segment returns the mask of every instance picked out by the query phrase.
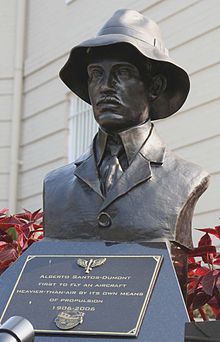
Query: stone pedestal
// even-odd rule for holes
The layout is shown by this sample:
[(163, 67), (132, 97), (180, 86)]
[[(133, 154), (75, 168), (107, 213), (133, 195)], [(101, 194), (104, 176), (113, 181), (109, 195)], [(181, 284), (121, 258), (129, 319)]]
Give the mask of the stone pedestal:
[[(168, 342), (172, 341), (179, 342), (183, 342), (184, 338), (184, 324), (189, 321), (186, 309), (169, 253), (167, 248), (166, 243), (123, 243), (117, 244), (101, 242), (83, 242), (55, 240), (45, 240), (31, 246), (0, 278), (0, 290), (1, 294), (0, 301), (0, 313), (1, 317), (20, 273), (28, 255), (68, 255), (101, 256), (141, 256), (145, 255), (154, 256), (163, 256), (163, 261), (147, 308), (143, 320), (138, 336), (134, 339), (138, 342), (160, 342), (158, 341)], [(65, 342), (76, 340), (76, 341), (91, 342), (99, 340), (103, 342), (112, 342), (131, 341), (131, 337), (103, 336), (75, 335), (62, 335), (62, 331), (59, 335), (43, 334), (36, 334), (35, 342), (50, 342), (54, 341)], [(46, 317), (48, 313), (44, 311), (42, 306), (42, 316)], [(31, 321), (33, 327), (35, 322)]]

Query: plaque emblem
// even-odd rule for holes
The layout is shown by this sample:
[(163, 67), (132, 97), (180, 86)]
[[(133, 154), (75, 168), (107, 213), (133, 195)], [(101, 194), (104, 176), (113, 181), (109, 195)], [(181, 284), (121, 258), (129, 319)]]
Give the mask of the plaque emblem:
[(85, 270), (85, 273), (89, 273), (94, 267), (97, 267), (102, 265), (106, 262), (106, 258), (102, 258), (86, 260), (86, 259), (79, 258), (77, 259), (77, 263), (81, 268), (82, 266)]
[(62, 330), (66, 330), (71, 329), (75, 327), (79, 324), (82, 324), (83, 322), (84, 313), (83, 313), (79, 311), (74, 310), (70, 311), (63, 311), (58, 314), (55, 320), (55, 323), (58, 328)]

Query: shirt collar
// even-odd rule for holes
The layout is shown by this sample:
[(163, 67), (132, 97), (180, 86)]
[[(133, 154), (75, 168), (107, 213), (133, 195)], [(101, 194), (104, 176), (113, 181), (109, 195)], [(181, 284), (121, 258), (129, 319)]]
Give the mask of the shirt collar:
[[(129, 128), (129, 129), (119, 132), (118, 134), (120, 137), (125, 150), (129, 165), (130, 165), (136, 155), (148, 138), (152, 129), (152, 125), (149, 119), (148, 121), (141, 125)], [(96, 142), (95, 144), (97, 164), (99, 165), (104, 155), (107, 142), (107, 141), (109, 134), (106, 132), (101, 128), (100, 127), (96, 138)]]

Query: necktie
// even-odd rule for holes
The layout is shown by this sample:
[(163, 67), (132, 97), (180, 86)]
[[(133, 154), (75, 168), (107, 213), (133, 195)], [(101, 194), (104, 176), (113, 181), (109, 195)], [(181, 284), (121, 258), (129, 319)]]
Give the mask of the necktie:
[(103, 194), (106, 195), (106, 194), (118, 180), (121, 176), (123, 172), (119, 160), (119, 158), (123, 152), (123, 146), (121, 142), (119, 137), (115, 136), (117, 137), (112, 137), (108, 138), (108, 141), (105, 156), (100, 167), (101, 185), (101, 189)]

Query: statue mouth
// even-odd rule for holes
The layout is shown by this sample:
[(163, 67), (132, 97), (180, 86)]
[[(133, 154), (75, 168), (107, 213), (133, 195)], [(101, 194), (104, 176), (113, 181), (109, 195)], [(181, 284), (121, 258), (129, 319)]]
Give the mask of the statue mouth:
[(107, 104), (108, 105), (122, 105), (121, 101), (116, 97), (115, 96), (111, 96), (105, 95), (107, 96), (103, 96), (97, 101), (96, 105), (98, 106)]

